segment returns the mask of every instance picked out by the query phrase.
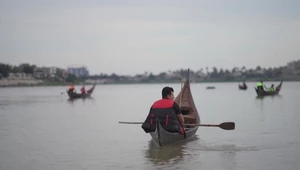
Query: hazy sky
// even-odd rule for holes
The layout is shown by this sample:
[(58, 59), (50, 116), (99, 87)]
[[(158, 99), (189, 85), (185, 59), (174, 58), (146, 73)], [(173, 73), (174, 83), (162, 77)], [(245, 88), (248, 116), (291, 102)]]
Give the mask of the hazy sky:
[(237, 66), (245, 66), (249, 68), (254, 68), (258, 65), (265, 67), (281, 66), (292, 60), (300, 59), (300, 0), (194, 0), (190, 1), (176, 0), (108, 0), (104, 1), (98, 0), (0, 0), (0, 62), (16, 65), (25, 62), (42, 66), (56, 66), (64, 68), (74, 65), (83, 65), (89, 68), (91, 74), (106, 73), (129, 74), (142, 73), (146, 71), (155, 73), (183, 68), (189, 68), (196, 70), (207, 67), (230, 68)]

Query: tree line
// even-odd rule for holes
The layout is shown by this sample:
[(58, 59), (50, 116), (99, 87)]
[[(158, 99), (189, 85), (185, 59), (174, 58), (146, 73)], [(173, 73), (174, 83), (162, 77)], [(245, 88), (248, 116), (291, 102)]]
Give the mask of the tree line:
[[(209, 68), (201, 68), (196, 71), (190, 70), (190, 77), (195, 81), (223, 81), (246, 80), (253, 79), (274, 80), (279, 79), (284, 80), (285, 78), (289, 80), (300, 80), (300, 60), (291, 62), (293, 66), (292, 69), (288, 66), (289, 63), (285, 66), (265, 68), (258, 66), (254, 69), (250, 68), (249, 69), (244, 66), (240, 67), (235, 67), (231, 69), (224, 69), (215, 67)], [(72, 82), (74, 83), (86, 80), (87, 79), (108, 79), (113, 80), (113, 82), (127, 83), (136, 82), (140, 82), (144, 83), (151, 82), (175, 81), (179, 81), (188, 74), (186, 69), (177, 69), (179, 70), (172, 71), (162, 72), (156, 75), (152, 73), (137, 74), (133, 76), (120, 75), (114, 74), (108, 74), (102, 73), (85, 77), (77, 77), (69, 73), (63, 80), (67, 82)], [(10, 65), (8, 64), (0, 63), (0, 77), (8, 77), (10, 73), (21, 73), (32, 74), (39, 69), (36, 65), (33, 65), (26, 63), (21, 64), (17, 66)], [(57, 81), (61, 81), (63, 76), (63, 69), (57, 67), (56, 72), (56, 77)]]
[(0, 63), (0, 74), (1, 74), (0, 76), (5, 77), (5, 78), (9, 76), (9, 73), (22, 73), (31, 74), (33, 73), (35, 68), (36, 68), (36, 65), (31, 65), (26, 63), (22, 64), (21, 64), (18, 66), (9, 65), (9, 64)]

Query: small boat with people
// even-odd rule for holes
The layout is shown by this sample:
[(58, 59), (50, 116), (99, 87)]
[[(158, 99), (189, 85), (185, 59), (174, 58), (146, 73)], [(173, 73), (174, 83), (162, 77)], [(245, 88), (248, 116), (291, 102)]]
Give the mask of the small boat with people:
[(240, 83), (238, 86), (240, 90), (247, 90), (247, 86), (244, 80), (242, 86)]
[(197, 109), (195, 105), (191, 91), (189, 78), (187, 78), (181, 90), (175, 99), (175, 102), (179, 104), (182, 113), (184, 118), (185, 123), (191, 125), (186, 125), (184, 128), (184, 132), (183, 134), (179, 133), (172, 133), (165, 130), (160, 123), (160, 119), (156, 119), (156, 129), (154, 132), (150, 132), (150, 134), (154, 141), (160, 146), (161, 146), (187, 139), (195, 135), (199, 127), (192, 124), (200, 124), (200, 117), (198, 113)]
[[(168, 121), (168, 115), (166, 120), (159, 120), (162, 119), (154, 116), (149, 113), (151, 124), (151, 126), (154, 126), (154, 130), (149, 132), (151, 136), (155, 143), (159, 146), (163, 146), (167, 145), (188, 139), (194, 136), (200, 126), (213, 127), (219, 127), (225, 130), (231, 130), (235, 129), (235, 122), (225, 122), (218, 125), (204, 124), (200, 124), (200, 116), (195, 105), (191, 90), (189, 76), (189, 69), (188, 72), (188, 77), (184, 83), (179, 93), (175, 99), (175, 101), (179, 106), (184, 119), (184, 124), (181, 132), (172, 132), (168, 131), (163, 127), (167, 127)], [(145, 122), (118, 122), (125, 124), (145, 124), (148, 118), (148, 116)]]
[(264, 86), (266, 90), (263, 89), (262, 81), (261, 81), (258, 86), (262, 87), (261, 88), (257, 87), (254, 87), (257, 94), (257, 96), (263, 97), (264, 96), (269, 96), (278, 95), (281, 89), (282, 85), (282, 80), (279, 85), (276, 86), (276, 89), (273, 84), (270, 88), (268, 88), (265, 86)]
[(75, 90), (73, 85), (72, 84), (68, 90), (67, 88), (67, 93), (70, 99), (85, 98), (90, 97), (93, 92), (95, 88), (95, 85), (97, 84), (93, 84), (93, 85), (90, 89), (85, 92), (84, 87), (84, 86), (82, 87), (81, 92), (82, 93), (77, 93)]

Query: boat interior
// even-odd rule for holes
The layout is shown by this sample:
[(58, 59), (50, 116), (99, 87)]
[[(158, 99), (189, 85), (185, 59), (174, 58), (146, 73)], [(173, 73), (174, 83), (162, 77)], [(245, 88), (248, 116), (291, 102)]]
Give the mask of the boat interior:
[[(192, 107), (184, 106), (182, 106), (181, 109), (184, 119), (185, 123), (188, 124), (197, 124), (197, 120), (196, 117), (191, 114), (194, 111)], [(195, 126), (187, 126), (186, 125), (185, 130), (187, 130), (194, 127)]]

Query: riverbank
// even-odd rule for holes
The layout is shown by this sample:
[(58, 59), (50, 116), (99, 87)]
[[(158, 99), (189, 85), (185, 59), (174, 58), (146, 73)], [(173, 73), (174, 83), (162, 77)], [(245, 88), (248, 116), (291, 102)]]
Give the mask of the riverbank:
[[(27, 80), (22, 79), (16, 80), (11, 80), (3, 79), (1, 80), (0, 81), (0, 87), (20, 87), (49, 86), (66, 86), (70, 85), (70, 83), (51, 80), (46, 79), (42, 80), (36, 79), (25, 79)], [(139, 82), (113, 82), (101, 83), (97, 83), (97, 85), (118, 85), (143, 84), (157, 84), (168, 83), (172, 84), (181, 83), (180, 81), (175, 81), (173, 80), (169, 81), (165, 81), (161, 80), (163, 81), (159, 81)], [(227, 81), (221, 80), (213, 80), (199, 81), (195, 81), (191, 80), (191, 83), (240, 83), (243, 81), (237, 80), (225, 80)], [(264, 80), (264, 82), (276, 81), (280, 81), (291, 82), (300, 81), (300, 80), (290, 79), (275, 79), (273, 80)], [(250, 80), (246, 80), (246, 85), (247, 83), (248, 82), (257, 82), (261, 80), (251, 79)], [(86, 83), (86, 85), (90, 85), (93, 83)], [(81, 85), (79, 84), (73, 84), (76, 85)]]
[(37, 86), (59, 86), (68, 85), (69, 83), (60, 82), (46, 79), (45, 80), (30, 78), (18, 78), (16, 79), (1, 79), (0, 82), (0, 87), (20, 87)]
[(6, 87), (23, 86), (34, 86), (43, 84), (43, 81), (41, 80), (39, 80), (31, 78), (26, 78), (21, 79), (1, 79), (0, 82), (0, 87)]

